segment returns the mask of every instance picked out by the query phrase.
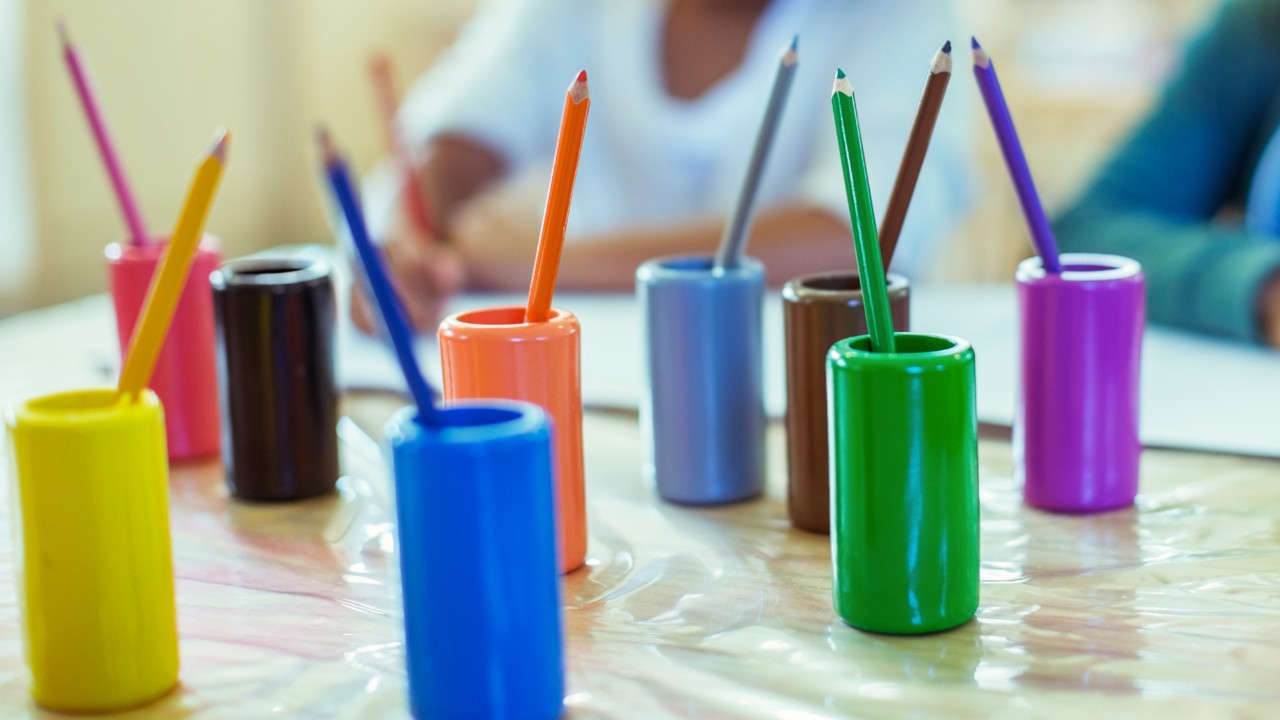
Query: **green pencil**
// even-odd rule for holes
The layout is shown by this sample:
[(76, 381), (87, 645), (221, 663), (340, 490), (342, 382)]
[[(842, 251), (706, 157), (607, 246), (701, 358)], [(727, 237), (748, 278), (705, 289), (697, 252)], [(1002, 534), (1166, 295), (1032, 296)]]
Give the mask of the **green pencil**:
[(895, 352), (894, 335), (874, 213), (852, 86), (842, 70), (838, 70), (833, 89), (832, 104), (848, 202), (863, 301), (873, 351), (891, 353)]

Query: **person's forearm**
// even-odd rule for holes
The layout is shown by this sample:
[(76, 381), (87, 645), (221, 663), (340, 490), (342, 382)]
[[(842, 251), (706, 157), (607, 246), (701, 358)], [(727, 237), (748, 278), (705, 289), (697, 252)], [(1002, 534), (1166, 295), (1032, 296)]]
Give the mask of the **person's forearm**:
[(1269, 279), (1265, 284), (1259, 298), (1259, 316), (1263, 326), (1263, 333), (1265, 341), (1274, 348), (1280, 348), (1280, 272), (1271, 275)]
[(1258, 342), (1266, 340), (1265, 320), (1259, 312), (1267, 279), (1280, 272), (1280, 244), (1239, 230), (1222, 227), (1209, 222), (1178, 220), (1155, 214), (1116, 208), (1096, 202), (1074, 207), (1054, 224), (1062, 252), (1105, 252), (1133, 258), (1143, 265), (1147, 289), (1147, 315), (1151, 321)]
[[(633, 287), (636, 268), (645, 261), (661, 256), (687, 254), (714, 254), (724, 225), (719, 221), (709, 220), (649, 229), (640, 229), (603, 237), (588, 238), (566, 245), (559, 276), (559, 287), (589, 290), (619, 290)], [(792, 204), (763, 212), (754, 221), (746, 254), (764, 262), (768, 284), (777, 286), (798, 275), (830, 269), (849, 269), (855, 265), (848, 227), (822, 209)]]
[(505, 174), (506, 162), (498, 152), (479, 141), (458, 134), (442, 134), (428, 140), (417, 172), (430, 209), (434, 217), (434, 232), (445, 238), (449, 237), (458, 211), (468, 200)]

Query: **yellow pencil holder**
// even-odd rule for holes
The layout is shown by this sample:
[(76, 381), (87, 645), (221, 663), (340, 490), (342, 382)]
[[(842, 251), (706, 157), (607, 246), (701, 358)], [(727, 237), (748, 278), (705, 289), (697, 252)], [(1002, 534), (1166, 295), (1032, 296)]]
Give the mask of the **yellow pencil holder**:
[(116, 403), (114, 389), (67, 392), (35, 399), (5, 411), (5, 421), (16, 534), (16, 562), (24, 641), (32, 696), (40, 706), (64, 712), (109, 712), (142, 705), (167, 693), (178, 681), (178, 648), (175, 600), (168, 516), (168, 470), (162, 407), (149, 389), (134, 402)]

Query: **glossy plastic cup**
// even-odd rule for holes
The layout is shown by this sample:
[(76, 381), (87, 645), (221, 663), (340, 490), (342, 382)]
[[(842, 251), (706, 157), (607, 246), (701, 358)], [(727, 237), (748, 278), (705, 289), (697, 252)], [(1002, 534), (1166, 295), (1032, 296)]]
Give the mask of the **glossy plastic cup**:
[(335, 367), (336, 306), (329, 265), (317, 260), (248, 258), (227, 263), (211, 275), (217, 322), (219, 384), (222, 389), (224, 428), (223, 456), (229, 490), (238, 499), (254, 501), (287, 501), (304, 499), (333, 492), (339, 475), (337, 430), (338, 394)]
[(556, 431), (554, 452), (560, 528), (561, 571), (567, 573), (581, 566), (586, 558), (587, 530), (582, 439), (582, 417), (579, 322), (571, 313), (554, 307), (547, 322), (524, 323), (524, 306), (510, 306), (462, 312), (448, 317), (441, 324), (438, 331), (443, 370), (443, 394), (447, 400), (506, 399), (532, 403), (546, 410)]
[(395, 483), (410, 702), (414, 716), (421, 718), (522, 718), (551, 720), (560, 714), (564, 695), (563, 631), (558, 568), (555, 486), (552, 476), (550, 428), (544, 411), (533, 404), (489, 401), (482, 404), (462, 404), (442, 410), (443, 422), (428, 428), (417, 421), (416, 408), (406, 408), (388, 423)]
[(974, 353), (967, 341), (939, 335), (896, 333), (896, 353), (871, 353), (868, 335), (836, 342), (828, 355), (829, 397), (831, 412), (833, 593), (835, 610), (847, 624), (866, 631), (896, 634), (917, 634), (945, 630), (967, 622), (977, 609), (979, 590), (979, 524)]
[[(826, 534), (830, 527), (830, 477), (826, 389), (826, 356), (834, 342), (868, 333), (859, 280), (854, 271), (810, 275), (790, 280), (782, 290), (786, 361), (788, 480), (788, 513), (793, 526), (807, 531)], [(888, 275), (887, 284), (894, 329), (909, 330), (909, 286), (905, 277)]]
[(715, 269), (709, 255), (659, 258), (640, 265), (636, 277), (647, 361), (648, 392), (643, 395), (640, 413), (646, 448), (645, 467), (663, 500), (696, 505), (738, 502), (757, 496), (763, 491), (765, 414), (763, 400), (762, 303), (765, 271), (759, 261), (746, 257), (735, 270)]
[[(175, 310), (171, 325), (159, 355), (148, 387), (155, 391), (163, 404), (170, 457), (177, 460), (202, 457), (218, 453), (220, 439), (218, 391), (215, 354), (214, 321), (209, 275), (220, 263), (217, 239), (205, 234), (195, 255), (190, 273)], [(152, 279), (166, 246), (167, 238), (159, 238), (145, 246), (117, 243), (107, 246), (106, 253), (122, 365)]]
[(1102, 511), (1131, 505), (1137, 495), (1140, 463), (1139, 414), (1141, 348), (1145, 322), (1144, 277), (1138, 262), (1117, 255), (1062, 254), (1062, 274), (1045, 274), (1039, 258), (1024, 260), (1016, 275), (1021, 327), (1021, 390), (1014, 427), (1015, 475), (1022, 482), (1025, 502), (1035, 507), (1056, 512), (1085, 513)]
[(168, 466), (162, 408), (155, 394), (146, 390), (133, 402), (116, 404), (113, 388), (70, 392), (33, 399), (5, 412), (10, 485), (13, 490), (17, 572), (23, 636), (32, 697), (39, 705), (62, 712), (83, 713), (111, 712), (139, 706), (168, 693), (177, 683), (179, 661), (173, 572), (168, 516)]

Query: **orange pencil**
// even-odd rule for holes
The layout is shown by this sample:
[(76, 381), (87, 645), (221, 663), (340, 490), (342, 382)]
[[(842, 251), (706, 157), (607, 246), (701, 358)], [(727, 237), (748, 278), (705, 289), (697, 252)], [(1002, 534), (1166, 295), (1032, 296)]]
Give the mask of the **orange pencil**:
[(567, 92), (552, 171), (550, 187), (539, 240), (525, 315), (525, 322), (544, 322), (549, 318), (556, 277), (562, 251), (573, 189), (590, 102), (586, 70), (579, 73)]
[(370, 72), (387, 139), (388, 148), (394, 155), (403, 177), (402, 193), (407, 204), (410, 217), (417, 227), (429, 236), (435, 237), (435, 227), (425, 193), (416, 171), (413, 148), (404, 135), (397, 120), (399, 102), (390, 61), (386, 55), (378, 55), (370, 62)]

